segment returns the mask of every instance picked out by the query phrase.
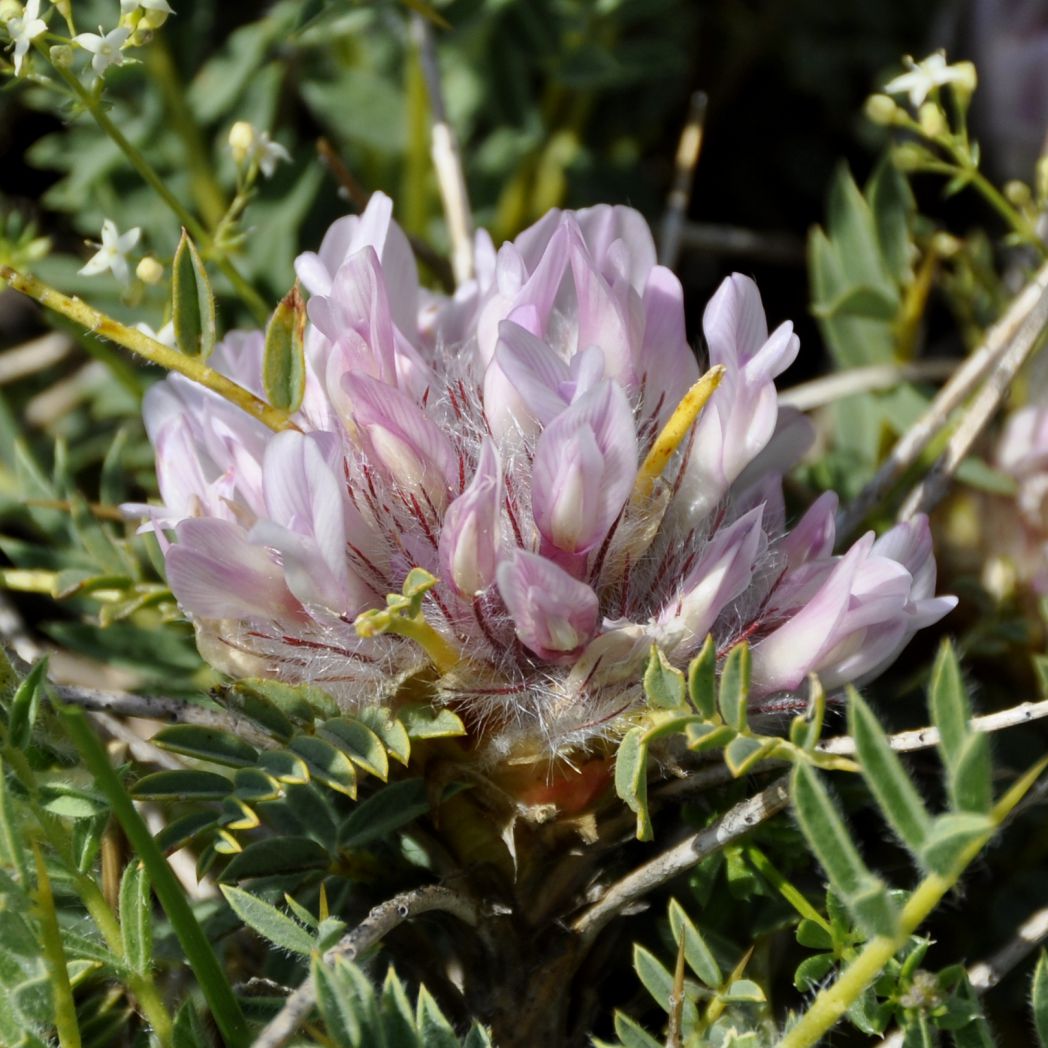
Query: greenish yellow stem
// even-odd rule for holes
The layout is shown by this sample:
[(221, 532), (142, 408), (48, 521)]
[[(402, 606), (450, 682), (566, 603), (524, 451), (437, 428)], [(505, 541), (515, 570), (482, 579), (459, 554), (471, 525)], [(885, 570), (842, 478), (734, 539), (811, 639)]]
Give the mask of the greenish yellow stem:
[(0, 570), (0, 588), (21, 592), (33, 593), (52, 594), (54, 589), (57, 572), (40, 569), (25, 569), (9, 568)]
[(904, 947), (912, 935), (956, 884), (966, 868), (978, 854), (1048, 765), (1048, 757), (1041, 760), (1015, 783), (994, 807), (991, 813), (992, 828), (976, 838), (962, 851), (949, 875), (928, 874), (914, 891), (901, 912), (898, 931), (894, 936), (878, 936), (869, 941), (834, 984), (819, 993), (808, 1010), (780, 1041), (778, 1048), (807, 1048), (816, 1044), (842, 1017), (863, 992), (877, 977), (898, 951)]
[(80, 1048), (81, 1042), (74, 1000), (68, 974), (67, 963), (61, 939), (49, 876), (38, 843), (34, 840), (32, 844), (37, 874), (36, 897), (43, 951), (49, 971), (56, 1027), (60, 1048)]
[(238, 271), (230, 259), (216, 252), (216, 246), (204, 227), (173, 194), (164, 181), (135, 146), (127, 138), (110, 118), (95, 96), (85, 88), (74, 75), (64, 68), (56, 66), (57, 71), (101, 129), (110, 137), (141, 177), (159, 196), (206, 255), (211, 257), (239, 296), (251, 310), (260, 324), (265, 324), (270, 311), (266, 302)]
[(8, 282), (9, 286), (73, 321), (95, 334), (113, 341), (139, 356), (171, 371), (177, 372), (218, 394), (273, 429), (278, 430), (294, 427), (286, 411), (273, 407), (197, 358), (189, 356), (113, 319), (76, 298), (68, 297), (35, 278), (0, 265), (0, 279)]
[(425, 652), (440, 673), (448, 673), (462, 661), (462, 656), (446, 638), (421, 617), (411, 617), (384, 610), (375, 610), (363, 613), (355, 620), (355, 628), (359, 636), (366, 638), (389, 632), (402, 636), (418, 644)]
[(146, 64), (161, 89), (173, 127), (185, 147), (191, 175), (190, 185), (198, 208), (209, 226), (214, 229), (226, 211), (225, 196), (214, 175), (212, 165), (196, 122), (186, 102), (183, 86), (171, 58), (170, 52), (162, 36), (158, 36), (146, 51)]
[(639, 470), (632, 497), (632, 502), (638, 502), (650, 496), (656, 479), (660, 476), (673, 454), (685, 437), (701, 411), (719, 385), (727, 370), (721, 365), (714, 365), (686, 393), (659, 434)]

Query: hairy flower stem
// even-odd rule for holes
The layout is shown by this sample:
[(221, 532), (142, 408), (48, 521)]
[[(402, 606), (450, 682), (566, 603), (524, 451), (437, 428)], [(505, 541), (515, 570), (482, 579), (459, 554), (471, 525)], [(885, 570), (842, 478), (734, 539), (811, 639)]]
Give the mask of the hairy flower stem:
[(198, 244), (205, 255), (213, 260), (243, 302), (248, 306), (257, 322), (265, 325), (271, 309), (263, 298), (247, 281), (229, 258), (222, 255), (217, 249), (214, 239), (199, 221), (174, 195), (161, 177), (110, 118), (95, 95), (86, 89), (75, 76), (60, 66), (55, 66), (56, 70), (100, 128), (122, 152), (130, 164), (167, 206), (190, 235)]
[(5, 266), (0, 266), (0, 276), (9, 286), (54, 311), (72, 320), (91, 332), (118, 344), (139, 356), (168, 370), (177, 372), (220, 395), (276, 431), (295, 427), (286, 411), (273, 407), (197, 358), (189, 356), (113, 319), (76, 298), (67, 296), (31, 276), (21, 274)]
[(834, 983), (818, 995), (808, 1010), (779, 1042), (779, 1048), (806, 1048), (817, 1043), (836, 1024), (870, 984), (878, 977), (895, 954), (907, 944), (911, 936), (959, 881), (963, 873), (1048, 766), (1048, 756), (1039, 761), (1007, 791), (990, 812), (991, 827), (966, 845), (947, 875), (932, 873), (925, 877), (911, 895), (901, 913), (897, 933), (892, 936), (880, 935), (871, 940)]

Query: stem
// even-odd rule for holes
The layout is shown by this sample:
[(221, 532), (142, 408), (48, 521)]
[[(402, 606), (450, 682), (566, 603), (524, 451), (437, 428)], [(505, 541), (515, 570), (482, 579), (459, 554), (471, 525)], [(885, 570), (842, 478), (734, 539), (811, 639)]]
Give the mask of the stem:
[(49, 972), (53, 996), (55, 1022), (60, 1048), (80, 1048), (81, 1042), (75, 1005), (68, 973), (67, 964), (57, 920), (52, 890), (45, 863), (38, 844), (32, 841), (37, 875), (36, 895), (41, 931), (41, 943)]
[(839, 1020), (870, 983), (874, 981), (896, 953), (905, 946), (911, 936), (956, 884), (968, 865), (978, 854), (1048, 765), (1048, 757), (1041, 760), (1014, 784), (991, 811), (992, 828), (974, 839), (962, 852), (948, 875), (928, 874), (915, 890), (901, 912), (898, 932), (893, 936), (877, 936), (869, 942), (833, 985), (822, 991), (807, 1011), (779, 1042), (779, 1048), (806, 1048), (817, 1043)]
[(184, 145), (191, 174), (190, 184), (196, 203), (206, 222), (213, 228), (217, 225), (226, 209), (224, 194), (215, 177), (208, 152), (192, 114), (186, 102), (183, 87), (163, 37), (159, 36), (146, 51), (146, 64), (160, 88), (174, 129)]
[(183, 205), (141, 153), (126, 137), (110, 118), (94, 95), (85, 89), (78, 79), (66, 69), (56, 66), (57, 71), (101, 129), (105, 132), (123, 153), (133, 168), (164, 202), (205, 254), (213, 260), (242, 300), (251, 310), (259, 324), (264, 325), (271, 311), (266, 302), (238, 271), (232, 261), (216, 252), (214, 241), (202, 224)]
[(1029, 219), (1010, 204), (993, 184), (977, 168), (965, 168), (963, 172), (969, 176), (972, 185), (1026, 243), (1037, 250), (1044, 257), (1048, 257), (1048, 246), (1039, 235)]
[(151, 338), (140, 331), (122, 324), (76, 298), (71, 298), (33, 277), (19, 273), (0, 264), (0, 279), (7, 281), (9, 286), (35, 300), (44, 306), (74, 321), (93, 333), (110, 340), (151, 362), (181, 374), (218, 394), (276, 431), (294, 427), (287, 412), (267, 404), (250, 392), (204, 363), (201, 359), (184, 354)]
[(113, 769), (104, 750), (88, 724), (83, 711), (67, 707), (58, 709), (65, 727), (100, 789), (107, 798), (133, 849), (146, 868), (155, 893), (170, 921), (228, 1048), (248, 1048), (250, 1037), (246, 1021), (226, 975), (210, 943), (186, 898), (182, 888)]
[[(413, 916), (430, 911), (447, 912), (471, 927), (478, 924), (480, 916), (476, 903), (466, 897), (439, 885), (430, 885), (404, 892), (374, 907), (365, 919), (324, 954), (319, 963), (332, 964), (339, 956), (353, 961), (363, 952), (383, 939), (388, 933)], [(280, 1048), (288, 1042), (311, 1011), (316, 1000), (316, 988), (311, 974), (288, 998), (281, 1010), (254, 1042), (253, 1048)]]

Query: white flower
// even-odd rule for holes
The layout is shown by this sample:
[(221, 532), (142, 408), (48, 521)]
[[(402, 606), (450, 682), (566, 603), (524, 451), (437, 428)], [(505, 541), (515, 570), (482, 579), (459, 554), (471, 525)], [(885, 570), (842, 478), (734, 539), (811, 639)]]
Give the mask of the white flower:
[(266, 131), (259, 132), (247, 121), (237, 121), (230, 130), (228, 142), (236, 164), (256, 162), (263, 176), (267, 178), (271, 177), (279, 161), (290, 162), (291, 158), (285, 147), (273, 141)]
[(883, 91), (888, 94), (908, 94), (912, 107), (919, 107), (933, 90), (949, 84), (954, 84), (971, 91), (975, 88), (975, 71), (970, 61), (947, 65), (945, 52), (939, 50), (918, 63), (910, 56), (905, 56), (904, 61), (910, 71), (894, 78), (884, 86)]
[(102, 243), (99, 249), (78, 272), (83, 275), (96, 275), (109, 269), (121, 285), (125, 287), (129, 284), (130, 274), (127, 256), (138, 242), (141, 230), (137, 226), (121, 235), (112, 220), (104, 219), (101, 233)]
[(131, 34), (131, 30), (126, 27), (118, 27), (105, 34), (99, 26), (99, 34), (83, 33), (74, 37), (73, 41), (93, 54), (92, 67), (97, 77), (101, 77), (110, 66), (123, 64), (124, 56), (121, 48)]
[(46, 31), (47, 25), (39, 16), (40, 0), (28, 0), (21, 17), (8, 19), (6, 24), (8, 32), (14, 45), (14, 63), (16, 76), (20, 74), (22, 61), (34, 39)]
[(122, 17), (135, 13), (139, 8), (161, 12), (170, 15), (175, 13), (166, 0), (120, 0)]

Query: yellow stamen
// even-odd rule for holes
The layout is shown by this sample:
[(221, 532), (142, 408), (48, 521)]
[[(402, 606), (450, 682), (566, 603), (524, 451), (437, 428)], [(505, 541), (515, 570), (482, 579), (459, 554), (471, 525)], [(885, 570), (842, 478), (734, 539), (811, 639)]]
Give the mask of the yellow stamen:
[(682, 399), (656, 439), (638, 472), (631, 501), (635, 503), (650, 497), (656, 479), (660, 476), (674, 453), (684, 439), (705, 405), (719, 385), (726, 371), (723, 365), (715, 365), (706, 372), (689, 390)]

